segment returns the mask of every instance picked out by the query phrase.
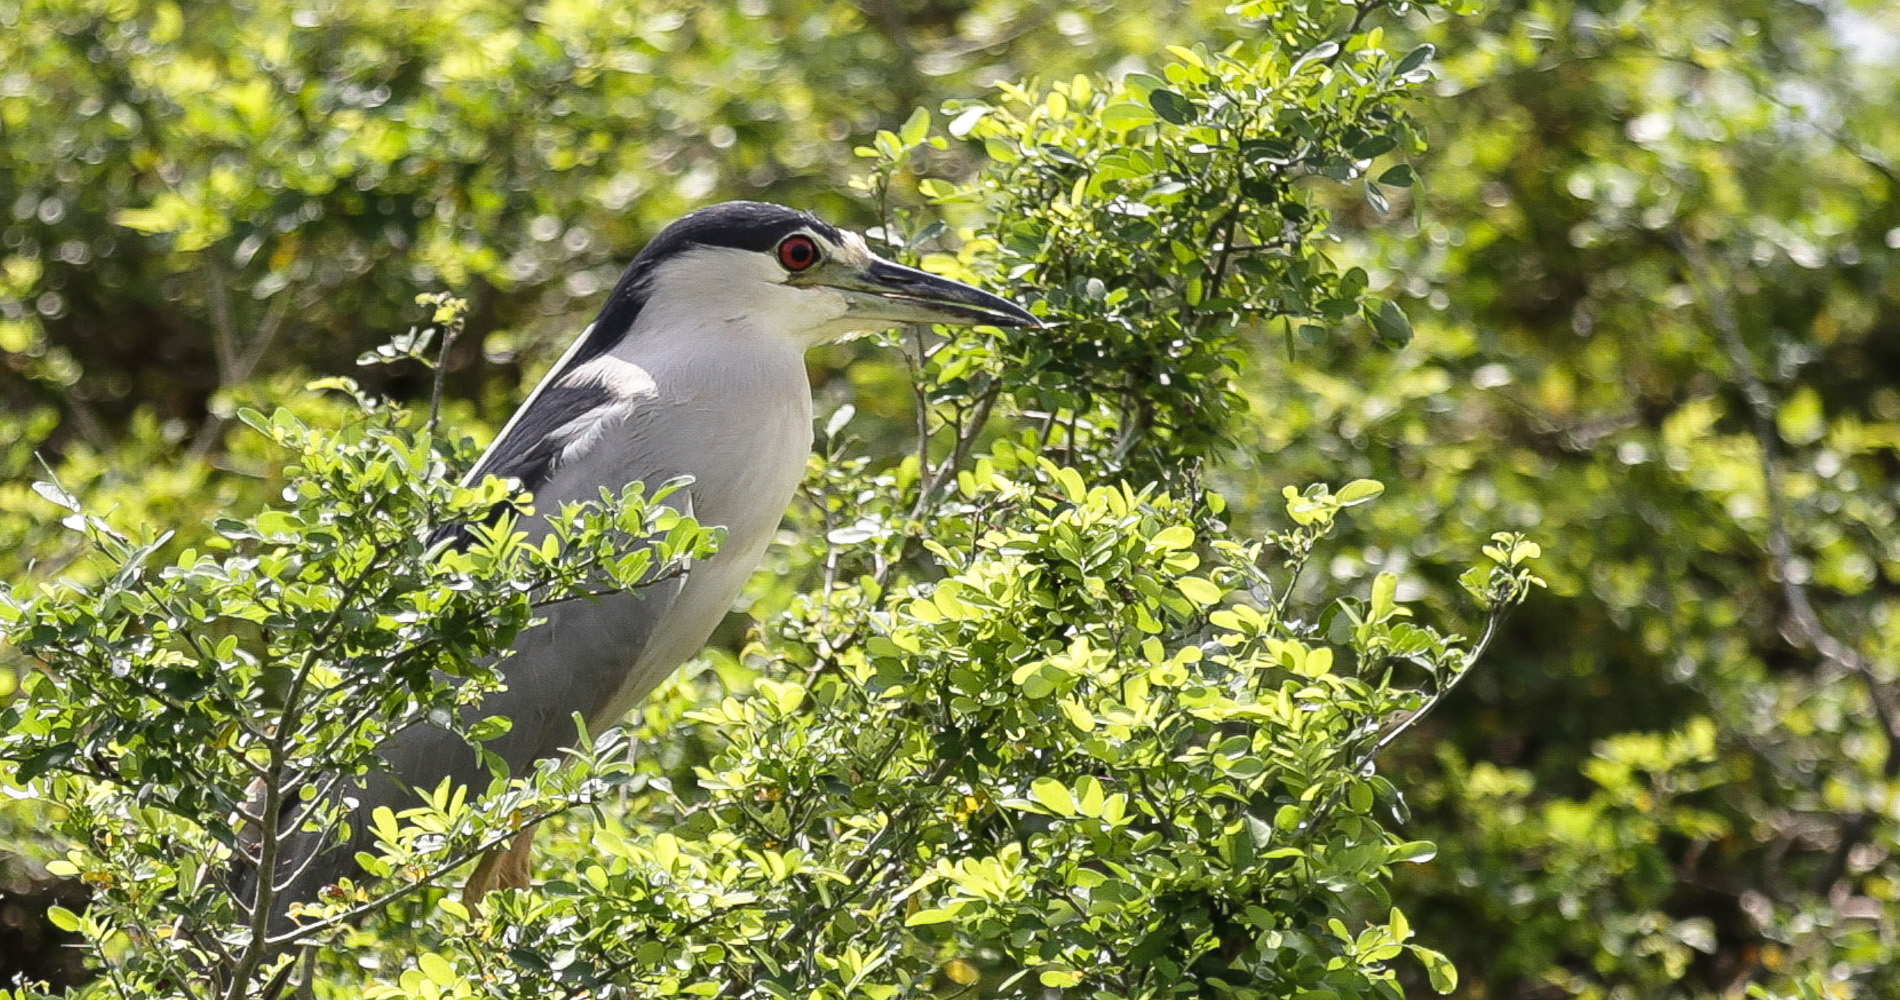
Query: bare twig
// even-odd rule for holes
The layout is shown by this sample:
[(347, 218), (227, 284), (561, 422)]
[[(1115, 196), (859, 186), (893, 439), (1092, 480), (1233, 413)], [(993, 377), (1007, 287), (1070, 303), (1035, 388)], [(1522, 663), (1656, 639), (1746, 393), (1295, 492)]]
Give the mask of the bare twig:
[(428, 434), (433, 438), (438, 430), (440, 413), (451, 349), (462, 331), (466, 321), (466, 304), (462, 303), (454, 308), (453, 316), (441, 322), (441, 339), (435, 364), (429, 417), (427, 425)]
[[(219, 388), (232, 386), (251, 377), (284, 327), (291, 312), (293, 294), (287, 290), (279, 293), (249, 342), (240, 348), (236, 322), (230, 304), (225, 275), (222, 267), (213, 266), (208, 269), (208, 297), (210, 304), (214, 350), (218, 368)], [(215, 413), (207, 413), (186, 454), (189, 465), (200, 462), (209, 454), (228, 418)], [(315, 300), (307, 297), (305, 304)]]
[(920, 520), (933, 508), (948, 486), (965, 465), (976, 440), (987, 425), (989, 417), (1003, 390), (1002, 379), (993, 377), (971, 408), (970, 416), (965, 420), (960, 420), (952, 452), (935, 470), (925, 469), (924, 483), (920, 489), (918, 501), (912, 513), (913, 520)]

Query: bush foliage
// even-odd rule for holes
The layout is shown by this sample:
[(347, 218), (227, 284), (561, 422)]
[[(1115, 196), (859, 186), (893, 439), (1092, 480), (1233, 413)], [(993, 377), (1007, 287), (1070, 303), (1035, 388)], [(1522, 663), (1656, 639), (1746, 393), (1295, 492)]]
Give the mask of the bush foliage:
[[(1137, 10), (1090, 2), (501, 5), (479, 0), (412, 8), (0, 2), (0, 399), (0, 562), (14, 585), (0, 660), (7, 768), (0, 843), (90, 883), (95, 904), (53, 915), (93, 944), (97, 995), (270, 994), (314, 975), (319, 995), (982, 994), (1353, 996), (1449, 989), (1467, 997), (1887, 997), (1896, 989), (1895, 534), (1895, 165), (1891, 12), (1876, 3), (1449, 4), (1190, 3)], [(812, 355), (824, 432), (804, 497), (749, 595), (749, 617), (614, 733), (481, 805), (449, 793), (378, 831), (386, 878), (326, 901), (289, 940), (244, 919), (218, 873), (250, 846), (232, 821), (259, 766), (288, 777), (368, 767), (376, 733), (473, 695), (485, 653), (530, 616), (536, 588), (611, 585), (627, 540), (668, 515), (633, 496), (604, 498), (557, 553), (490, 545), (482, 567), (424, 556), (427, 527), (502, 487), (446, 487), (555, 343), (574, 334), (638, 243), (689, 206), (740, 195), (793, 203), (866, 229), (898, 255), (1033, 303), (1045, 331), (908, 331)], [(446, 427), (375, 400), (429, 395), (414, 360), (360, 372), (366, 394), (303, 391), (408, 324), (414, 295), (447, 288), (466, 299), (466, 331), (444, 358)], [(542, 886), (470, 915), (444, 896), (458, 858), (544, 812)], [(340, 623), (305, 648), (268, 617)], [(1528, 538), (1551, 591), (1503, 619), (1530, 586)], [(352, 594), (334, 583), (371, 568), (388, 586)], [(413, 335), (380, 352), (398, 363), (424, 354)], [(167, 616), (151, 593), (208, 611)]]

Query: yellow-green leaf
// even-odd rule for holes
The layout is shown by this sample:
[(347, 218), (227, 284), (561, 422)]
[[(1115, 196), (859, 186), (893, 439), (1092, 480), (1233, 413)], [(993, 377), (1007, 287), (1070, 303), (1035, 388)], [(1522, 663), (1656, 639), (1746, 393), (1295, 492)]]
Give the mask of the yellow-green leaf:
[(1071, 791), (1063, 784), (1054, 778), (1040, 777), (1032, 783), (1031, 796), (1034, 800), (1060, 815), (1071, 816), (1076, 815), (1076, 807)]
[(1183, 595), (1198, 605), (1205, 606), (1217, 603), (1225, 592), (1219, 586), (1204, 578), (1198, 577), (1184, 577), (1176, 581), (1176, 587)]
[(70, 933), (79, 931), (81, 921), (76, 913), (62, 906), (54, 905), (47, 909), (46, 914), (47, 920), (59, 929)]
[(907, 927), (923, 926), (944, 923), (954, 919), (961, 904), (954, 904), (947, 907), (922, 909), (911, 915), (904, 921)]
[(1381, 482), (1370, 479), (1359, 479), (1348, 483), (1335, 494), (1336, 501), (1342, 506), (1350, 506), (1370, 501), (1383, 494), (1385, 487)]
[(450, 987), (455, 985), (459, 978), (450, 962), (438, 954), (426, 953), (418, 958), (418, 968), (431, 981), (441, 986)]
[(1192, 528), (1185, 525), (1173, 525), (1155, 534), (1149, 540), (1150, 547), (1159, 550), (1178, 550), (1194, 545), (1195, 537)]

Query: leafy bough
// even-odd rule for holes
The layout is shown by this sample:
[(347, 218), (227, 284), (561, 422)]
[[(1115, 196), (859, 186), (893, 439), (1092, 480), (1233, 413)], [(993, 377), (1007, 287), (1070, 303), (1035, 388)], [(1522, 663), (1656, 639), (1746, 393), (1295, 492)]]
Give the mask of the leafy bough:
[[(279, 996), (292, 986), (294, 958), (351, 923), (442, 882), (450, 870), (530, 824), (589, 802), (629, 779), (625, 737), (613, 732), (575, 748), (584, 765), (510, 776), (497, 757), (484, 755), (499, 784), (478, 809), (466, 788), (436, 787), (400, 818), (381, 811), (367, 830), (352, 830), (347, 792), (379, 768), (378, 745), (410, 725), (449, 727), (478, 745), (507, 731), (508, 719), (481, 717), (480, 699), (500, 686), (495, 658), (544, 604), (646, 586), (711, 553), (719, 538), (662, 502), (680, 483), (641, 486), (560, 512), (538, 545), (515, 527), (532, 508), (498, 479), (458, 487), (431, 437), (406, 430), (404, 412), (357, 395), (355, 414), (339, 428), (316, 427), (288, 411), (240, 416), (290, 456), (280, 507), (215, 521), (191, 547), (166, 532), (127, 533), (49, 481), (36, 486), (98, 555), (55, 581), (0, 598), (0, 625), (13, 652), (33, 666), (19, 694), (0, 710), (0, 758), (13, 765), (10, 786), (59, 807), (72, 850), (53, 870), (85, 879), (96, 898), (84, 915), (55, 910), (53, 920), (82, 934), (121, 995), (144, 995), (158, 982), (188, 996)], [(369, 879), (344, 879), (315, 900), (279, 898), (300, 867), (328, 851), (349, 850)], [(468, 524), (466, 546), (430, 544), (430, 526)]]

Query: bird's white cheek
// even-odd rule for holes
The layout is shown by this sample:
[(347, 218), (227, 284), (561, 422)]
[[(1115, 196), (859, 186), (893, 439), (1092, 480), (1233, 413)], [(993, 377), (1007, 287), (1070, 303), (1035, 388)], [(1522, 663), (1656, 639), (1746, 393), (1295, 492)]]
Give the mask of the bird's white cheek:
[(808, 289), (806, 297), (811, 300), (810, 315), (813, 320), (812, 327), (828, 325), (846, 317), (850, 306), (845, 295), (829, 288)]
[(866, 332), (863, 318), (852, 316), (848, 300), (844, 294), (829, 288), (791, 289), (797, 302), (792, 306), (788, 330), (793, 330), (807, 345), (827, 342), (857, 333)]

